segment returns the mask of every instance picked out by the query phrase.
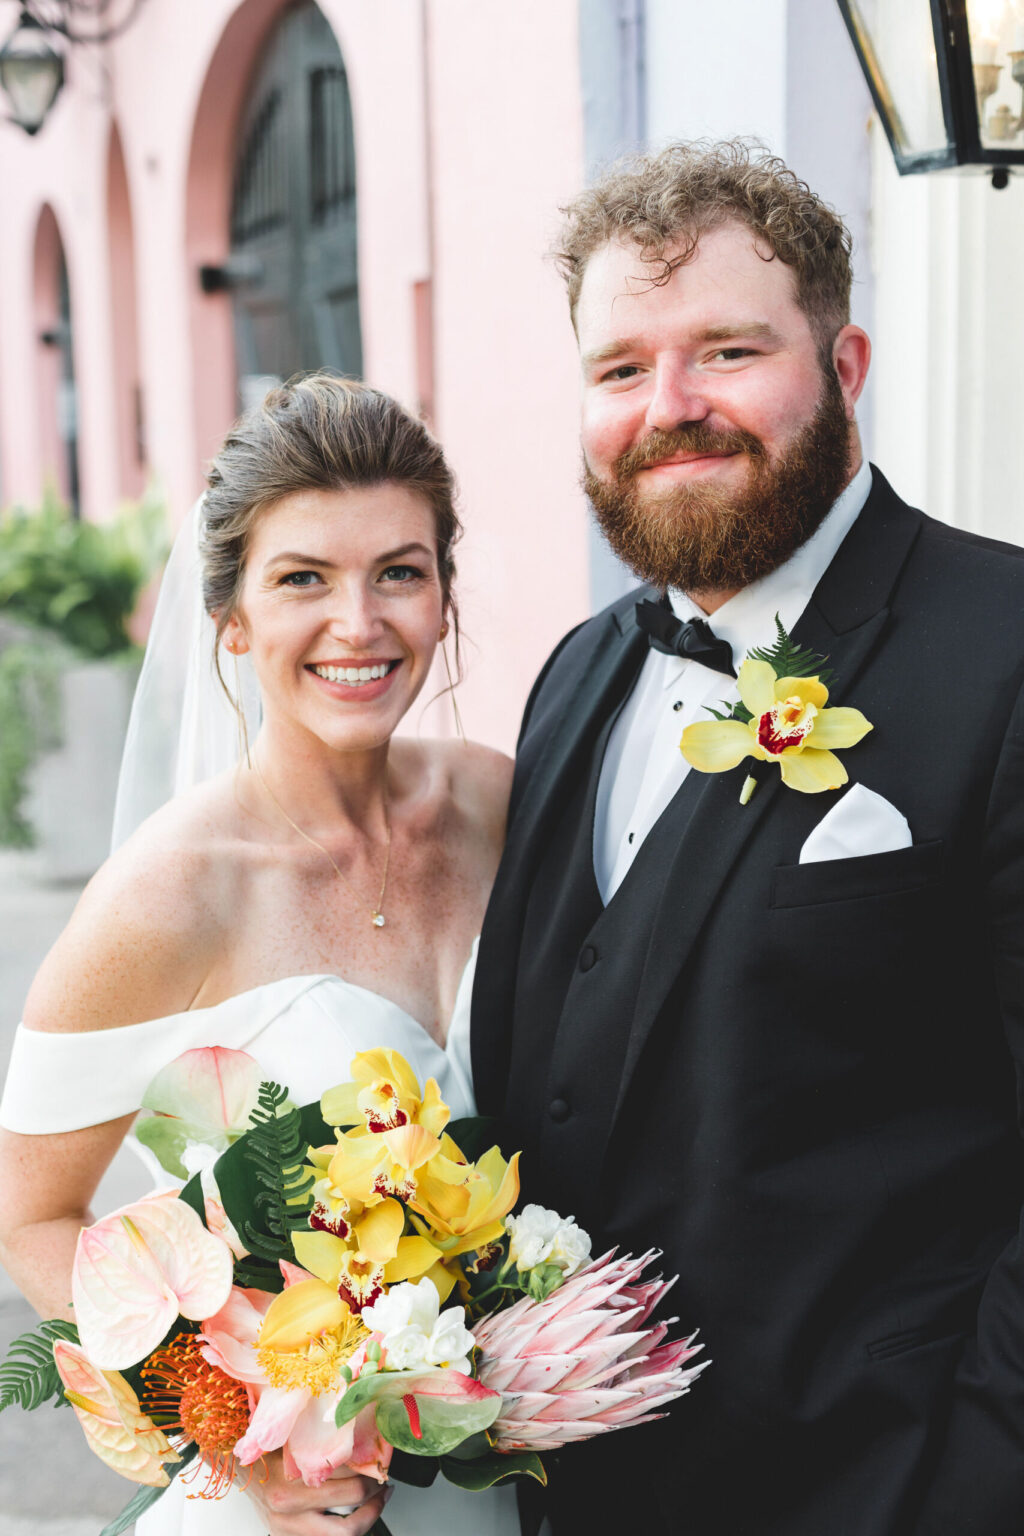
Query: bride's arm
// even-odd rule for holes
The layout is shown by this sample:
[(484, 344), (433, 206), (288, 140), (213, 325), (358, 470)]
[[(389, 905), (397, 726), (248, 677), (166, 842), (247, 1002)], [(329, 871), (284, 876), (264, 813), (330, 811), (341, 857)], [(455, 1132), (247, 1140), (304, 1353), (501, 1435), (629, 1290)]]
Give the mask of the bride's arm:
[(104, 1125), (62, 1134), (24, 1135), (0, 1128), (0, 1261), (32, 1306), (43, 1318), (71, 1318), (70, 1274), (76, 1243), (81, 1228), (92, 1221), (89, 1203), (101, 1178), (131, 1124), (132, 1114)]
[[(223, 942), (217, 910), (224, 905), (224, 867), (205, 868), (179, 846), (163, 848), (158, 843), (140, 852), (129, 847), (97, 874), (33, 984), (25, 1010), (26, 1026), (49, 1032), (71, 1033), (123, 1026), (184, 1012), (195, 998)], [(88, 1204), (134, 1118), (132, 1114), (74, 1131), (34, 1135), (0, 1128), (0, 1260), (33, 1306), (45, 1317), (70, 1317), (70, 1272), (79, 1230), (92, 1219)], [(265, 1457), (265, 1473), (253, 1478), (247, 1488), (271, 1536), (364, 1536), (378, 1520), (387, 1491), (341, 1466), (319, 1490), (285, 1479), (280, 1451)], [(89, 1112), (90, 1082), (80, 1082), (83, 1110)], [(325, 1513), (326, 1509), (360, 1506), (347, 1518)]]
[[(49, 954), (31, 988), (24, 1012), (25, 1027), (55, 1035), (97, 1031), (167, 1016), (188, 1008), (210, 961), (209, 912), (199, 912), (187, 892), (195, 873), (188, 854), (169, 862), (159, 846), (150, 845), (111, 860), (88, 886), (69, 924)], [(18, 1116), (19, 1131), (0, 1129), (0, 1259), (32, 1305), (46, 1317), (69, 1316), (71, 1263), (80, 1228), (91, 1221), (89, 1206), (97, 1186), (132, 1123), (133, 1112), (79, 1129), (52, 1131), (46, 1117), (46, 1083), (32, 1083), (32, 1112)], [(80, 1126), (89, 1119), (90, 1095), (99, 1087), (85, 1076), (73, 1087), (81, 1094)], [(49, 1134), (23, 1134), (35, 1113)]]

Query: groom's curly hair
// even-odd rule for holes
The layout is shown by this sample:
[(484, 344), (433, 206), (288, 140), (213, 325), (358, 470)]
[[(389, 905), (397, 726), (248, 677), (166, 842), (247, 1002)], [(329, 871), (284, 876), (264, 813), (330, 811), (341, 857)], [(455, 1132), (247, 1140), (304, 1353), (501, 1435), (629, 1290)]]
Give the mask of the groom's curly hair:
[(204, 604), (216, 621), (217, 649), (214, 661), (219, 675), (219, 642), (240, 598), (251, 531), (262, 512), (288, 495), (305, 489), (346, 491), (393, 483), (421, 496), (433, 513), (439, 578), (447, 614), (454, 632), (456, 676), (460, 676), (458, 613), (453, 587), (455, 574), (454, 547), (463, 530), (455, 508), (456, 492), (454, 477), (441, 448), (424, 424), (388, 395), (360, 381), (322, 371), (296, 376), (273, 389), (234, 423), (209, 469), (203, 503), (201, 544)]
[(666, 283), (676, 268), (691, 260), (703, 235), (734, 219), (746, 223), (762, 248), (793, 269), (798, 302), (807, 316), (823, 360), (830, 355), (835, 335), (850, 320), (851, 236), (839, 216), (777, 157), (758, 141), (739, 138), (718, 143), (707, 140), (671, 143), (661, 151), (620, 160), (561, 210), (566, 220), (552, 255), (566, 282), (574, 327), (585, 268), (596, 251), (614, 239), (635, 243), (643, 260), (651, 265), (651, 283)]

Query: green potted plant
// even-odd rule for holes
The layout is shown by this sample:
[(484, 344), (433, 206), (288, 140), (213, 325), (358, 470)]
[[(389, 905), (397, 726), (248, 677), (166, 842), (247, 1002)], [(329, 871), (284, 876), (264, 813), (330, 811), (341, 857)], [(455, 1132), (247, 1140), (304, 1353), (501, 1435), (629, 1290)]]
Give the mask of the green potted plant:
[(106, 852), (120, 750), (140, 655), (127, 628), (142, 592), (167, 548), (165, 515), (159, 498), (151, 491), (140, 502), (126, 506), (107, 524), (74, 521), (54, 495), (47, 495), (38, 511), (13, 507), (0, 515), (0, 845), (40, 847), (51, 877), (72, 879), (91, 874)]

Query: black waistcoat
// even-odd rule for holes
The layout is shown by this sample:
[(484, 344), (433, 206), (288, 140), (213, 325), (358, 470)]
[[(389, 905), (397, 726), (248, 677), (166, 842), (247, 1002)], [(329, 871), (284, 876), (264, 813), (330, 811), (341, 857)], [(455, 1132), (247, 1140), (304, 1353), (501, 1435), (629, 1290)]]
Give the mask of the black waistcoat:
[[(642, 844), (627, 875), (605, 908), (593, 872), (593, 839), (597, 788), (605, 750), (618, 711), (601, 730), (587, 775), (580, 775), (554, 825), (531, 888), (523, 931), (516, 991), (514, 1034), (516, 1042), (505, 1103), (519, 1110), (508, 1117), (515, 1145), (522, 1145), (524, 1187), (535, 1198), (577, 1218), (582, 1225), (600, 1229), (598, 1177), (616, 1104), (637, 995), (656, 914), (670, 862), (665, 844), (666, 822), (676, 822), (686, 793), (686, 783)], [(531, 1107), (525, 1120), (521, 1106)]]

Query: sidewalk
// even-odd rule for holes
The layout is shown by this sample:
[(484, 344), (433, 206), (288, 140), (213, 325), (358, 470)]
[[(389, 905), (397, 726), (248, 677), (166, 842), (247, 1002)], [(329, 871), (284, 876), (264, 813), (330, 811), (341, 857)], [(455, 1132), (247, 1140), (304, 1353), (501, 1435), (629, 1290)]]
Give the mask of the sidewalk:
[[(0, 1416), (0, 1533), (4, 1536), (96, 1536), (124, 1506), (134, 1490), (105, 1467), (89, 1451), (71, 1409), (44, 1407), (29, 1415), (12, 1406)], [(0, 850), (0, 1072), (5, 1073), (13, 1036), (25, 995), (35, 970), (70, 915), (79, 894), (78, 888), (48, 885), (41, 880), (34, 855)], [(93, 1207), (97, 1214), (137, 1197), (145, 1187), (146, 1177), (130, 1153), (120, 1152), (104, 1178)], [(36, 1316), (0, 1266), (0, 1358), (12, 1339), (35, 1326)]]

